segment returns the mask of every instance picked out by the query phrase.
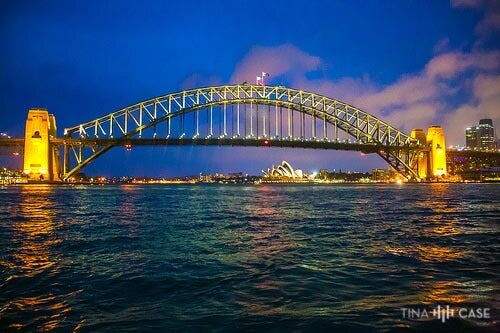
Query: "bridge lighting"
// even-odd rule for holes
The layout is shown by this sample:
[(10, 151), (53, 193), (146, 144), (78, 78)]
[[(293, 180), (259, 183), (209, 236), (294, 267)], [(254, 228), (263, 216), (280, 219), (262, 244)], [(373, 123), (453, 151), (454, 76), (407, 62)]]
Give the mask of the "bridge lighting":
[(126, 144), (125, 147), (127, 151), (130, 151), (132, 147), (132, 145), (130, 144)]
[[(312, 148), (340, 149), (344, 143), (346, 148), (359, 150), (360, 146), (348, 146), (354, 143), (374, 146), (363, 153), (376, 152), (398, 172), (413, 177), (418, 176), (412, 168), (421, 151), (427, 152), (424, 148), (417, 145), (415, 139), (381, 121), (376, 117), (355, 107), (329, 97), (281, 86), (274, 87), (273, 94), (266, 94), (257, 98), (254, 86), (246, 83), (242, 85), (228, 85), (200, 88), (173, 93), (131, 105), (102, 117), (64, 130), (64, 137), (75, 141), (65, 142), (64, 159), (73, 153), (79, 158), (70, 160), (65, 167), (63, 178), (68, 179), (90, 161), (96, 158), (106, 151), (107, 143), (114, 144), (121, 141), (127, 150), (131, 150), (131, 144), (125, 145), (129, 137), (127, 133), (147, 134), (151, 143), (159, 136), (166, 137), (165, 144), (172, 138), (181, 145), (190, 141), (180, 142), (176, 140), (191, 138), (201, 144), (205, 138), (208, 145), (221, 145), (231, 143), (237, 145), (258, 144), (259, 140), (263, 146), (284, 142), (281, 146), (305, 146)], [(434, 157), (445, 160), (445, 149), (444, 140), (434, 142)], [(265, 72), (255, 72), (258, 85), (264, 86), (269, 73)], [(195, 112), (193, 126), (185, 126), (184, 115), (191, 111)], [(220, 108), (221, 113), (217, 122), (213, 116), (213, 106)], [(318, 134), (316, 120), (323, 122), (323, 132)], [(313, 116), (314, 121), (308, 126), (304, 115)], [(166, 133), (157, 132), (156, 126), (165, 125)], [(202, 118), (202, 109), (206, 116), (206, 123), (199, 124)], [(336, 110), (333, 114), (319, 115), (326, 110)], [(47, 170), (58, 170), (57, 165), (53, 167), (44, 164)], [(33, 128), (27, 137), (28, 141), (38, 128)], [(427, 139), (422, 129), (422, 143), (427, 143)], [(50, 126), (48, 136), (56, 137)], [(113, 139), (112, 129), (118, 129), (114, 135), (119, 141)], [(339, 145), (326, 145), (319, 142), (331, 142)], [(256, 111), (254, 105), (267, 107)], [(93, 146), (92, 138), (96, 138), (97, 145)], [(214, 131), (214, 125), (219, 125), (219, 131)], [(39, 171), (31, 169), (31, 176)], [(231, 107), (228, 119), (227, 106)], [(408, 144), (408, 150), (400, 148)], [(149, 113), (154, 107), (154, 116)], [(151, 131), (142, 132), (152, 126)], [(233, 138), (234, 142), (223, 140)], [(40, 164), (36, 161), (26, 164)], [(300, 136), (296, 135), (300, 126)], [(435, 147), (439, 143), (441, 150)], [(430, 153), (423, 153), (425, 158)], [(51, 178), (57, 177), (53, 172)], [(444, 165), (439, 169), (446, 170)], [(295, 123), (301, 119), (300, 125)], [(229, 122), (230, 131), (226, 127)], [(259, 129), (261, 122), (264, 127)], [(25, 148), (24, 156), (28, 155)], [(109, 133), (103, 130), (109, 128)], [(310, 131), (306, 130), (311, 124)], [(146, 114), (150, 116), (143, 119)]]

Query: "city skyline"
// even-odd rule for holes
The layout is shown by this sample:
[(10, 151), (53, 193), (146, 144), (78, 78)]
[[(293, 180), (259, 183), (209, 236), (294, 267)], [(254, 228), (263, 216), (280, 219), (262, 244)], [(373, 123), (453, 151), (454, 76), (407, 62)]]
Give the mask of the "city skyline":
[[(2, 63), (1, 96), (5, 118), (0, 129), (14, 136), (22, 136), (26, 114), (30, 107), (44, 107), (56, 115), (60, 137), (63, 128), (104, 115), (124, 106), (159, 95), (188, 88), (217, 84), (252, 82), (263, 70), (269, 73), (265, 84), (287, 86), (319, 93), (347, 102), (375, 115), (407, 133), (413, 128), (425, 128), (434, 124), (443, 125), (448, 145), (465, 145), (465, 128), (490, 117), (495, 125), (499, 123), (500, 98), (500, 54), (498, 42), (498, 5), (492, 1), (461, 1), (393, 4), (374, 2), (347, 4), (315, 2), (311, 5), (322, 9), (315, 17), (292, 21), (281, 16), (285, 2), (277, 1), (254, 8), (247, 8), (243, 2), (230, 9), (223, 1), (215, 4), (182, 3), (168, 7), (176, 20), (167, 20), (166, 10), (153, 1), (149, 7), (134, 3), (119, 5), (92, 3), (85, 5), (70, 5), (56, 2), (48, 4), (4, 4), (1, 42), (5, 59)], [(318, 167), (365, 171), (386, 165), (378, 156), (355, 153), (295, 149), (202, 147), (135, 148), (130, 151), (117, 148), (88, 166), (88, 173), (145, 175), (154, 173), (166, 176), (217, 171), (224, 172), (239, 171), (255, 173), (277, 160), (287, 160), (309, 172)], [(332, 24), (326, 13), (340, 11), (365, 23), (353, 26), (346, 18)], [(302, 8), (293, 2), (285, 9), (298, 17)], [(132, 19), (143, 23), (135, 26), (127, 24)], [(212, 34), (206, 27), (228, 34)], [(423, 22), (441, 22), (437, 27)], [(180, 25), (183, 19), (193, 24)]]

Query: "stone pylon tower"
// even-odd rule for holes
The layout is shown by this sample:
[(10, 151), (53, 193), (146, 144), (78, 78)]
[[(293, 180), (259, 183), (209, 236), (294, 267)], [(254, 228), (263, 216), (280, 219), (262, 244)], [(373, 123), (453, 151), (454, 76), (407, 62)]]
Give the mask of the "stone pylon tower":
[(24, 164), (24, 173), (28, 175), (28, 180), (45, 181), (50, 181), (59, 180), (60, 165), (59, 160), (59, 152), (56, 146), (51, 146), (50, 139), (56, 137), (56, 122), (53, 114), (49, 114), (46, 109), (29, 109), (25, 131)]
[(431, 177), (441, 177), (446, 176), (447, 172), (446, 152), (445, 139), (443, 129), (439, 126), (432, 126), (428, 128), (427, 137), (427, 143), (429, 148), (430, 154), (430, 170), (428, 170), (428, 175)]
[(413, 129), (410, 136), (418, 140), (421, 145), (425, 148), (420, 151), (414, 166), (414, 168), (420, 179), (425, 179), (430, 180), (446, 176), (447, 172), (446, 152), (444, 132), (440, 126), (436, 125), (429, 127), (426, 135), (423, 129)]
[[(428, 165), (429, 153), (426, 151), (419, 151), (417, 159), (415, 166), (416, 170), (415, 170), (418, 175), (419, 179), (426, 179), (428, 175)], [(427, 144), (427, 140), (426, 135), (423, 129), (412, 129), (410, 136), (418, 140), (420, 144), (426, 146)]]

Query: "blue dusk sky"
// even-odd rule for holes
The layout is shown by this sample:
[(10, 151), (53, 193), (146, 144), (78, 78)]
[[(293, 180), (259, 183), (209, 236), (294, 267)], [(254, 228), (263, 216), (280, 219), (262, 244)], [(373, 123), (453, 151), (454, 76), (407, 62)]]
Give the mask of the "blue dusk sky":
[[(0, 131), (23, 137), (25, 118), (30, 107), (44, 107), (56, 115), (59, 137), (65, 127), (70, 127), (143, 100), (183, 89), (209, 85), (254, 82), (257, 74), (263, 71), (270, 73), (266, 83), (317, 92), (359, 107), (408, 133), (413, 128), (426, 128), (434, 123), (443, 126), (448, 145), (464, 145), (464, 128), (478, 123), (480, 118), (492, 118), (495, 126), (500, 127), (500, 2), (492, 0), (448, 0), (252, 1), (3, 1), (0, 7)], [(387, 165), (378, 156), (349, 152), (322, 150), (230, 147), (136, 147), (129, 151), (117, 146), (82, 170), (89, 175), (175, 176), (217, 172), (244, 172), (255, 174), (286, 159), (296, 168), (311, 172), (321, 168), (364, 171)], [(21, 168), (21, 158), (3, 158), (2, 162)]]

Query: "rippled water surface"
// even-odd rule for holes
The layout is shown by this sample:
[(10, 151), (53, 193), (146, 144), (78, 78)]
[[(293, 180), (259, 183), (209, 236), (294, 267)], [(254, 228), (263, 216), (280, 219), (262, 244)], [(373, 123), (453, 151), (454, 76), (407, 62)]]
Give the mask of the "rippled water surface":
[[(319, 186), (301, 185), (220, 186), (216, 185), (162, 186), (53, 186), (31, 185), (0, 188), (0, 332), (127, 332), (216, 331), (299, 332), (336, 331), (340, 332), (419, 331), (498, 332), (500, 300), (499, 256), (500, 224), (500, 184), (416, 184), (412, 185)], [(437, 305), (455, 308), (490, 308), (490, 318), (461, 318), (455, 315), (444, 323), (437, 318), (405, 318), (402, 308), (431, 309)]]

